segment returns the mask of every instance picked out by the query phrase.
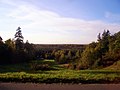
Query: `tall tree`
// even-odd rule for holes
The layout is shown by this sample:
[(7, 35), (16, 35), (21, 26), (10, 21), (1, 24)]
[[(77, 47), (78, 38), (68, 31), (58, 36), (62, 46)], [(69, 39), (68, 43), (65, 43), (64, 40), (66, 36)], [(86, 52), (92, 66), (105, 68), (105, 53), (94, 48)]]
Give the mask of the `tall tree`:
[(107, 52), (109, 49), (109, 42), (110, 34), (109, 30), (105, 31), (105, 29), (102, 35), (102, 41), (100, 42), (101, 44), (102, 49), (103, 53)]
[(22, 35), (21, 28), (19, 26), (16, 31), (15, 38), (16, 49), (19, 50), (23, 50), (23, 41), (24, 37)]
[(14, 63), (17, 63), (26, 62), (27, 58), (26, 60), (26, 54), (24, 50), (24, 42), (23, 41), (24, 37), (22, 36), (22, 32), (20, 27), (18, 27), (16, 31), (14, 39), (15, 39), (15, 44), (16, 50)]

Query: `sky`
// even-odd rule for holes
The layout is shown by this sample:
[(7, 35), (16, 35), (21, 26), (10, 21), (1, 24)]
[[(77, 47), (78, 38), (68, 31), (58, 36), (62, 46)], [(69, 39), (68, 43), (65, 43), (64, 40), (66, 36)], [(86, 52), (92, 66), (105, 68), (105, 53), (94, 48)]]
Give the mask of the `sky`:
[(120, 31), (120, 0), (0, 0), (0, 35), (3, 39), (4, 41), (10, 38), (13, 39), (16, 32), (16, 30), (20, 25), (24, 39), (24, 41), (28, 40), (30, 43), (41, 44), (87, 44), (94, 41), (97, 41), (97, 35), (105, 30), (110, 30), (111, 34), (113, 34), (119, 31)]

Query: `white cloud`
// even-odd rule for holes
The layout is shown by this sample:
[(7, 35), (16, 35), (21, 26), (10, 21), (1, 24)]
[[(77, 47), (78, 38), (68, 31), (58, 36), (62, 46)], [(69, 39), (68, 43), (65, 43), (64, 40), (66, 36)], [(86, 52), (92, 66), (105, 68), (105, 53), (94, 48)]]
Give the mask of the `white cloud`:
[(109, 29), (113, 30), (113, 29), (115, 30), (120, 29), (120, 25), (116, 24), (106, 23), (99, 20), (100, 21), (88, 21), (80, 19), (71, 18), (63, 17), (56, 13), (51, 11), (43, 10), (32, 7), (27, 6), (23, 5), (24, 6), (19, 6), (11, 12), (10, 13), (8, 16), (13, 18), (17, 20), (18, 21), (27, 21), (27, 20), (31, 22), (30, 24), (26, 25), (26, 28), (28, 25), (28, 27), (32, 26), (32, 27), (34, 26), (38, 28), (52, 29), (63, 30), (79, 30), (94, 31), (92, 30), (96, 31), (100, 31), (105, 29)]
[[(29, 37), (31, 36), (29, 35), (26, 37), (32, 41), (34, 41), (31, 39), (34, 39), (35, 42), (41, 42), (46, 43), (51, 41), (51, 43), (55, 42), (60, 43), (63, 41), (63, 43), (76, 43), (79, 41), (81, 41), (81, 43), (88, 43), (92, 41), (96, 40), (96, 36), (99, 32), (103, 32), (104, 29), (108, 29), (112, 31), (113, 32), (119, 31), (120, 29), (120, 25), (118, 24), (113, 24), (104, 22), (99, 20), (89, 21), (84, 20), (75, 18), (71, 18), (65, 17), (62, 16), (57, 13), (50, 11), (46, 10), (42, 10), (42, 9), (36, 7), (29, 4), (21, 5), (15, 5), (15, 3), (11, 2), (8, 1), (10, 0), (5, 0), (7, 2), (3, 2), (14, 6), (15, 6), (15, 8), (11, 10), (7, 16), (7, 17), (11, 18), (16, 21), (14, 22), (19, 22), (25, 30), (29, 30), (29, 34), (31, 33), (34, 38)], [(71, 36), (69, 36), (70, 31), (74, 31), (75, 29), (77, 36), (77, 38), (75, 34)], [(112, 15), (110, 14), (106, 14), (106, 17), (110, 17)], [(74, 40), (71, 38), (76, 37)], [(79, 32), (79, 38), (77, 32)], [(48, 32), (46, 32), (50, 30), (52, 31)], [(77, 39), (78, 38), (80, 39)]]

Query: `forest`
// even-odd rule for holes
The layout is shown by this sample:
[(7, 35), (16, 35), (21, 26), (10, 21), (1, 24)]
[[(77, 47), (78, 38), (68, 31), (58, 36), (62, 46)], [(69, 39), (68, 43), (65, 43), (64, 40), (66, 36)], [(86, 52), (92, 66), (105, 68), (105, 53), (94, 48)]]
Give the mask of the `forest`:
[[(107, 81), (119, 82), (118, 78), (120, 78), (119, 76), (120, 54), (120, 32), (116, 32), (115, 34), (111, 34), (109, 30), (104, 30), (103, 33), (98, 33), (97, 41), (96, 42), (92, 42), (89, 44), (35, 44), (29, 43), (29, 41), (24, 42), (24, 38), (20, 27), (18, 27), (15, 34), (13, 39), (9, 39), (5, 41), (4, 42), (1, 36), (0, 39), (0, 72), (1, 72), (0, 76), (0, 80), (3, 81), (12, 81), (35, 82), (42, 82), (49, 83), (53, 82), (55, 83), (62, 82), (69, 83), (73, 82), (77, 83), (81, 82), (83, 83), (102, 82)], [(52, 75), (51, 73), (55, 72), (57, 76)], [(113, 74), (115, 74), (114, 76), (113, 78)], [(17, 73), (12, 73), (15, 72)], [(48, 76), (50, 75), (51, 77)], [(97, 77), (92, 77), (95, 76)]]
[(101, 35), (99, 32), (97, 42), (91, 42), (91, 43), (87, 45), (77, 44), (38, 44), (32, 44), (27, 40), (25, 43), (23, 42), (24, 38), (22, 35), (21, 29), (22, 28), (18, 27), (14, 36), (14, 39), (9, 39), (5, 41), (4, 42), (1, 36), (0, 39), (0, 64), (13, 64), (20, 63), (29, 62), (32, 60), (52, 59), (56, 62), (60, 64), (68, 64), (68, 63), (76, 65), (75, 67), (78, 69), (88, 69), (103, 68), (111, 65), (120, 60), (120, 32), (114, 33), (116, 34), (111, 35), (109, 30), (104, 30), (104, 31)]

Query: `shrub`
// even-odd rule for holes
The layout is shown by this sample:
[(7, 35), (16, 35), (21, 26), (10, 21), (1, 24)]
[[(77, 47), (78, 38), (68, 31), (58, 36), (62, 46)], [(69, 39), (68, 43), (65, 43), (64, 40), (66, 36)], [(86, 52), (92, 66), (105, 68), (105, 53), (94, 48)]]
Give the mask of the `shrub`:
[(50, 70), (50, 66), (47, 64), (39, 64), (33, 63), (35, 64), (31, 64), (31, 69), (36, 71), (37, 70)]

